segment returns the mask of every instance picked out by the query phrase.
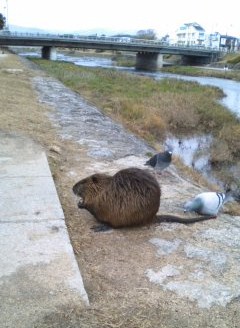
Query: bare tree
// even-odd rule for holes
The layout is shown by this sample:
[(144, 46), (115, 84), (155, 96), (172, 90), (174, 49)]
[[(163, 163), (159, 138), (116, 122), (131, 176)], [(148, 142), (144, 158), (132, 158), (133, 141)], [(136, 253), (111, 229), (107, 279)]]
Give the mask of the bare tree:
[(152, 29), (148, 29), (146, 30), (139, 30), (136, 35), (138, 37), (136, 38), (143, 39), (153, 40), (157, 39), (157, 37), (155, 31)]
[(4, 17), (2, 13), (0, 13), (0, 30), (2, 30), (5, 26), (6, 22), (6, 18)]

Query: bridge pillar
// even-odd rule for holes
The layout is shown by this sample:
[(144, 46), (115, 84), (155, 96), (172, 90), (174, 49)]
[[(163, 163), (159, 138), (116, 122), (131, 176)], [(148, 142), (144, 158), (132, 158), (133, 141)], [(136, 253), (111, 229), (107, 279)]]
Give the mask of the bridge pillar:
[(135, 67), (138, 71), (139, 70), (156, 71), (159, 68), (163, 66), (163, 55), (162, 55), (158, 53), (140, 52), (138, 52), (136, 56), (136, 63)]
[(43, 46), (42, 49), (42, 58), (45, 59), (52, 60), (56, 60), (57, 58), (57, 52), (55, 47), (45, 46)]

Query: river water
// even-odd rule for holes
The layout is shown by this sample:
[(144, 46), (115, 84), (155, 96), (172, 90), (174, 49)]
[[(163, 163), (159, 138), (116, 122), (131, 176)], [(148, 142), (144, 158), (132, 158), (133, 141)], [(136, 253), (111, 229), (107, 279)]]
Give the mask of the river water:
[[(133, 68), (117, 67), (111, 59), (112, 58), (105, 58), (92, 56), (80, 56), (80, 57), (62, 54), (58, 53), (57, 60), (71, 62), (80, 66), (92, 67), (113, 68), (135, 74), (151, 77), (156, 80), (167, 78), (171, 78), (197, 82), (202, 85), (206, 85), (221, 88), (226, 96), (220, 100), (220, 103), (234, 113), (240, 118), (240, 82), (224, 79), (204, 77), (199, 77), (185, 76), (167, 73), (157, 72), (141, 72), (137, 71)], [(195, 136), (183, 138), (179, 139), (172, 135), (167, 137), (165, 141), (165, 148), (171, 148), (174, 154), (181, 158), (184, 164), (195, 169), (211, 181), (223, 185), (220, 181), (214, 178), (212, 168), (210, 162), (210, 149), (212, 138), (210, 134), (209, 135)], [(239, 180), (239, 167), (238, 166), (231, 168), (233, 179)], [(32, 52), (23, 52), (19, 55), (26, 56), (40, 57), (40, 53)]]
[[(148, 76), (154, 79), (159, 80), (165, 78), (171, 78), (197, 82), (203, 85), (215, 86), (223, 90), (226, 96), (221, 100), (222, 105), (226, 106), (230, 110), (234, 112), (240, 119), (240, 82), (224, 79), (215, 78), (207, 77), (198, 77), (186, 76), (174, 74), (158, 72), (150, 73), (152, 72), (138, 72), (133, 68), (119, 67), (115, 65), (111, 58), (105, 58), (92, 56), (80, 56), (80, 57), (62, 54), (58, 52), (57, 60), (62, 61), (72, 62), (76, 65), (88, 67), (92, 67), (113, 68), (126, 71), (135, 74)], [(40, 52), (20, 52), (19, 55), (33, 57), (40, 57)]]
[[(189, 81), (193, 81), (197, 82), (202, 85), (207, 85), (215, 87), (217, 87), (223, 90), (225, 95), (227, 95), (219, 102), (223, 105), (236, 114), (239, 119), (240, 117), (240, 82), (238, 82), (231, 80), (217, 78), (207, 77), (198, 77), (184, 76), (172, 74), (163, 73), (165, 78), (175, 78)], [(158, 77), (155, 78), (158, 79)]]

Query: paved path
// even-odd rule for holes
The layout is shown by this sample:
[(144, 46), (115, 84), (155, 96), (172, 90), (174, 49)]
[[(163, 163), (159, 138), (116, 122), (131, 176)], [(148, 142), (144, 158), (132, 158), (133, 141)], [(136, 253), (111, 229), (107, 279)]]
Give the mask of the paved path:
[(70, 242), (64, 219), (64, 215), (59, 200), (45, 154), (41, 147), (32, 141), (22, 136), (0, 133), (0, 273), (0, 327), (7, 327), (22, 328), (33, 327), (35, 322), (57, 307), (67, 305), (81, 304), (85, 307), (88, 303), (88, 297), (84, 288), (82, 278)]

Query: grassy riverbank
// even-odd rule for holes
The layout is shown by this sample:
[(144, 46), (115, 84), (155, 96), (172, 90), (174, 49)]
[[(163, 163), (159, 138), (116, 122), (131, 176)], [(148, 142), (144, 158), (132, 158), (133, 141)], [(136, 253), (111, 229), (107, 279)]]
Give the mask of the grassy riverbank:
[(240, 127), (239, 122), (234, 115), (216, 101), (225, 95), (220, 89), (203, 86), (196, 83), (171, 79), (155, 81), (150, 78), (109, 69), (89, 68), (77, 66), (69, 63), (48, 61), (34, 58), (35, 63), (69, 87), (80, 94), (107, 114), (125, 125), (132, 131), (145, 139), (153, 145), (163, 141), (168, 132), (178, 136), (209, 133), (214, 136), (214, 140), (211, 153), (213, 163), (215, 167), (228, 165), (240, 160)]
[[(185, 66), (178, 64), (182, 61), (180, 56), (165, 56), (164, 61), (170, 64), (159, 69), (159, 71), (163, 72), (183, 75), (194, 76), (213, 77), (225, 79), (229, 79), (237, 81), (240, 81), (240, 55), (237, 53), (229, 53), (224, 56), (221, 61), (213, 63), (211, 65), (203, 67)], [(135, 62), (136, 60), (134, 56), (120, 54), (113, 57), (112, 58), (118, 66), (133, 67), (135, 66)], [(224, 70), (224, 66), (226, 66), (230, 69)]]
[(218, 78), (235, 80), (236, 81), (240, 81), (240, 70), (230, 70), (224, 71), (224, 69), (219, 70), (216, 66), (215, 70), (214, 67), (208, 68), (202, 68), (190, 66), (167, 66), (169, 67), (165, 67), (161, 68), (161, 71), (170, 73), (183, 75), (194, 76), (214, 77)]

